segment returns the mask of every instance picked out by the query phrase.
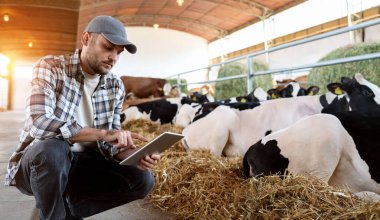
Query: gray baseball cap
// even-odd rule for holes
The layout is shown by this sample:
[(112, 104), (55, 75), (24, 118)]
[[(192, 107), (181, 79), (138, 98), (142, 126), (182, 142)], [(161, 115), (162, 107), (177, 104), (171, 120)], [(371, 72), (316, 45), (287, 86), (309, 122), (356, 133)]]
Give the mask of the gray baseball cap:
[(110, 16), (102, 15), (101, 16), (97, 16), (91, 20), (85, 29), (84, 32), (96, 33), (100, 33), (104, 37), (112, 43), (116, 45), (124, 45), (126, 50), (131, 53), (135, 54), (137, 50), (137, 47), (127, 39), (127, 34), (124, 25), (118, 20)]

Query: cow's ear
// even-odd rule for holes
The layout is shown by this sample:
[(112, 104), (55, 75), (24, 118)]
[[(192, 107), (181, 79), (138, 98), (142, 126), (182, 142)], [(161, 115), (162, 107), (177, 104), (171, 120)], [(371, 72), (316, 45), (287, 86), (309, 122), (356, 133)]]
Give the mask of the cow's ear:
[(327, 85), (327, 89), (332, 93), (336, 95), (342, 95), (343, 93), (342, 84), (340, 83), (331, 83)]
[(318, 94), (318, 93), (320, 89), (318, 86), (311, 86), (307, 89), (306, 94), (306, 95), (310, 95), (310, 96)]
[(269, 89), (267, 92), (271, 100), (272, 99), (276, 99), (280, 97), (280, 95), (278, 91), (276, 90), (278, 89)]

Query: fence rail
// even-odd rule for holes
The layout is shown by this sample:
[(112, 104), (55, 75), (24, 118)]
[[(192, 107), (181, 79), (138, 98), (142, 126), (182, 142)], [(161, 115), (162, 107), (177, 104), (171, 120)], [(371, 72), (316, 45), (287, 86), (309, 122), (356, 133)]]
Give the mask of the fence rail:
[[(299, 45), (318, 40), (334, 36), (340, 34), (380, 24), (380, 17), (372, 20), (364, 22), (351, 26), (335, 30), (328, 32), (303, 39), (284, 44), (270, 48), (266, 50), (258, 51), (247, 55), (241, 56), (222, 62), (205, 67), (191, 70), (172, 75), (166, 78), (177, 78), (177, 85), (180, 87), (185, 85), (204, 84), (234, 79), (243, 78), (247, 78), (247, 93), (250, 93), (252, 90), (252, 80), (254, 76), (258, 75), (273, 74), (286, 72), (298, 70), (304, 70), (312, 68), (346, 63), (380, 58), (380, 53), (367, 54), (356, 56), (325, 61), (303, 65), (293, 67), (285, 68), (272, 69), (261, 71), (253, 72), (253, 66), (251, 60), (255, 57), (264, 54), (280, 50)], [(181, 75), (187, 74), (198, 71), (211, 69), (211, 68), (220, 66), (242, 60), (247, 60), (248, 67), (247, 72), (239, 75), (224, 77), (213, 80), (202, 81), (189, 83), (181, 83)]]

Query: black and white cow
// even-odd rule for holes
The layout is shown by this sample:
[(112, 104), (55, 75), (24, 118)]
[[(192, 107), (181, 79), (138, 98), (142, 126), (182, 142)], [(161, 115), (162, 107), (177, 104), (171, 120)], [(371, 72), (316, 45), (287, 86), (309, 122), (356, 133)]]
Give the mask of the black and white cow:
[(263, 101), (267, 100), (268, 96), (266, 92), (261, 88), (257, 86), (251, 93), (246, 96), (240, 96), (221, 101), (217, 101), (201, 102), (201, 100), (196, 103), (189, 103), (182, 105), (176, 117), (174, 124), (180, 127), (185, 127), (191, 123), (199, 119), (204, 117), (212, 111), (218, 106), (223, 105), (229, 106), (232, 108), (236, 108), (240, 110), (253, 108), (259, 105), (259, 101)]
[[(262, 103), (258, 107), (248, 110), (240, 111), (224, 106), (219, 106), (212, 112), (205, 117), (187, 126), (182, 132), (185, 136), (182, 140), (183, 146), (188, 149), (201, 150), (209, 150), (213, 155), (218, 156), (223, 154), (227, 156), (243, 156), (251, 145), (255, 143), (265, 136), (267, 131), (276, 131), (289, 126), (299, 120), (305, 117), (323, 112), (333, 112), (348, 111), (349, 109), (358, 110), (365, 109), (367, 106), (354, 105), (356, 100), (352, 99), (348, 100), (344, 94), (338, 95), (329, 92), (323, 95), (309, 96), (300, 96), (291, 98), (270, 100)], [(339, 83), (328, 84), (329, 91), (336, 91), (342, 89)]]
[(292, 125), (268, 135), (249, 148), (243, 159), (243, 164), (244, 172), (247, 177), (274, 174), (283, 174), (287, 170), (294, 174), (308, 173), (317, 177), (333, 186), (343, 187), (347, 187), (351, 192), (356, 193), (361, 197), (371, 195), (373, 200), (380, 201), (380, 142), (378, 137), (378, 133), (380, 129), (380, 111), (365, 112), (348, 111), (346, 112), (339, 112), (332, 115), (326, 114), (318, 114), (304, 118)]
[[(256, 89), (246, 96), (240, 96), (220, 101), (212, 102), (206, 102), (199, 105), (192, 104), (184, 105), (180, 109), (176, 118), (175, 125), (182, 127), (185, 127), (191, 123), (196, 121), (206, 116), (217, 107), (221, 105), (229, 106), (231, 108), (241, 110), (252, 109), (260, 105), (260, 102), (268, 100), (270, 98), (266, 92), (260, 87), (257, 87)], [(307, 91), (299, 86), (299, 84), (295, 82), (288, 84), (282, 91), (283, 97), (289, 97), (305, 95), (314, 95), (319, 92), (319, 88), (315, 86), (310, 87)]]
[(269, 99), (268, 93), (264, 91), (261, 87), (257, 87), (251, 92), (247, 95), (246, 96), (242, 96), (232, 97), (232, 98), (220, 101), (222, 103), (226, 103), (245, 102), (258, 102), (265, 101)]
[(286, 85), (286, 87), (276, 88), (268, 90), (267, 93), (270, 98), (270, 99), (285, 98), (300, 96), (311, 95), (315, 95), (319, 93), (320, 88), (316, 86), (311, 86), (307, 89), (303, 88), (296, 82), (291, 82)]
[(134, 106), (130, 106), (124, 111), (125, 119), (123, 123), (126, 123), (133, 120), (141, 119), (148, 120), (162, 124), (172, 123), (181, 105), (181, 98), (169, 98), (165, 99), (161, 99), (143, 103)]
[(141, 119), (149, 120), (155, 122), (162, 124), (174, 123), (176, 120), (176, 116), (178, 112), (182, 105), (187, 104), (196, 103), (197, 105), (201, 104), (197, 102), (209, 100), (204, 94), (199, 96), (195, 96), (191, 98), (187, 97), (168, 98), (162, 99), (154, 100), (150, 102), (146, 102), (135, 105), (130, 106), (122, 113), (124, 120), (122, 123), (126, 123), (132, 120)]
[(235, 109), (241, 110), (252, 109), (260, 105), (260, 102), (221, 102), (215, 101), (217, 102), (213, 102), (201, 103), (202, 104), (196, 103), (186, 104), (182, 105), (176, 117), (175, 123), (174, 124), (180, 127), (185, 127), (189, 125), (189, 124), (198, 120), (206, 116), (207, 115), (219, 106), (223, 105)]
[(360, 73), (356, 73), (352, 79), (346, 77), (342, 77), (341, 81), (342, 85), (342, 89), (346, 92), (350, 99), (352, 104), (351, 105), (352, 109), (360, 109), (365, 106), (364, 110), (371, 111), (380, 110), (380, 90), (378, 86), (368, 81)]
[(218, 156), (223, 154), (227, 156), (243, 156), (247, 150), (249, 146), (255, 143), (263, 137), (267, 130), (275, 131), (288, 126), (306, 116), (320, 113), (324, 108), (320, 100), (321, 98), (328, 100), (327, 104), (336, 103), (342, 103), (341, 109), (348, 110), (348, 101), (343, 102), (339, 99), (345, 99), (344, 95), (343, 97), (334, 96), (331, 92), (321, 96), (301, 96), (292, 98), (269, 100), (252, 109), (240, 111), (224, 105), (219, 106), (206, 116), (196, 121), (185, 127), (182, 133), (185, 137), (181, 140), (186, 149), (201, 150), (209, 150), (213, 155)]

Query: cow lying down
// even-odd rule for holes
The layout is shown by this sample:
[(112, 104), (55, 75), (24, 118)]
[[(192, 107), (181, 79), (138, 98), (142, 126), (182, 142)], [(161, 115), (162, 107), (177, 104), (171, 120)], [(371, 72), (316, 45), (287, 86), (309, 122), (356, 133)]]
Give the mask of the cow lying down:
[[(341, 83), (332, 83), (327, 86), (330, 92), (322, 95), (310, 96), (304, 96), (282, 99), (269, 100), (252, 109), (241, 111), (224, 106), (219, 106), (205, 117), (198, 120), (186, 127), (182, 132), (185, 136), (182, 141), (184, 147), (191, 150), (209, 150), (213, 155), (218, 156), (223, 154), (227, 156), (243, 156), (251, 145), (255, 143), (264, 137), (267, 131), (277, 131), (286, 127), (305, 117), (320, 113), (339, 112), (351, 110), (355, 110), (359, 111), (369, 109), (373, 110), (380, 109), (380, 89), (375, 85), (369, 82), (360, 74), (355, 74), (352, 80), (346, 77), (342, 78)], [(348, 94), (341, 94), (343, 90)]]
[(302, 96), (290, 98), (270, 100), (262, 103), (253, 109), (243, 110), (234, 109), (228, 106), (219, 106), (209, 114), (185, 127), (182, 133), (185, 136), (182, 141), (184, 147), (191, 150), (209, 150), (214, 156), (220, 156), (223, 154), (227, 156), (243, 156), (250, 146), (262, 138), (268, 130), (276, 131), (290, 125), (304, 117), (319, 113), (327, 108), (334, 106), (335, 111), (348, 110), (348, 103), (344, 96), (337, 96), (330, 93), (320, 96)]
[(346, 187), (352, 192), (363, 198), (380, 202), (380, 144), (378, 136), (378, 132), (380, 128), (380, 111), (366, 113), (360, 112), (341, 112), (333, 115), (325, 114), (317, 114), (303, 119), (288, 127), (272, 133), (266, 136), (250, 147), (243, 159), (243, 164), (244, 172), (247, 177), (252, 176), (268, 175), (278, 173), (283, 174), (286, 169), (295, 174), (308, 173), (317, 177), (333, 186)]

